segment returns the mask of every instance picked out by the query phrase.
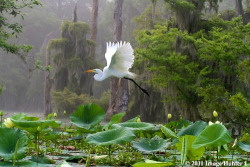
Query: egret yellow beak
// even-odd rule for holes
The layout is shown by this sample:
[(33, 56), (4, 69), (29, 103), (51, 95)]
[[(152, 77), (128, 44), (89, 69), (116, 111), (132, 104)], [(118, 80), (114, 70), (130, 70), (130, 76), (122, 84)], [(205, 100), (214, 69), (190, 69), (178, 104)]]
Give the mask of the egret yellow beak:
[(94, 70), (88, 70), (86, 71), (85, 72), (85, 73), (94, 72)]

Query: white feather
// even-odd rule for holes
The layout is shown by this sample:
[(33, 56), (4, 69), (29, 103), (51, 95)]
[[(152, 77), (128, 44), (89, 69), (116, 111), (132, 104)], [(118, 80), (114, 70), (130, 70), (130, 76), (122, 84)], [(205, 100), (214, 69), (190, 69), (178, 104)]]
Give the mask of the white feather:
[(106, 62), (107, 60), (107, 65), (104, 69), (104, 71), (110, 72), (111, 76), (115, 76), (120, 78), (125, 77), (134, 78), (135, 76), (136, 75), (130, 72), (129, 71), (129, 70), (132, 66), (134, 62), (134, 51), (131, 45), (127, 42), (123, 42), (113, 43), (109, 42), (108, 44), (107, 42), (107, 50), (105, 54)]

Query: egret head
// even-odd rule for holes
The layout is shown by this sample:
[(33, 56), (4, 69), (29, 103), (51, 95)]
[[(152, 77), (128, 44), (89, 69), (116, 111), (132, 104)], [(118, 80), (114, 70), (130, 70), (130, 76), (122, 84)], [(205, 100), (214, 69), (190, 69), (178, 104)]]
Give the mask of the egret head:
[(94, 69), (92, 70), (88, 70), (84, 72), (86, 73), (90, 73), (91, 72), (95, 73), (94, 78), (95, 80), (100, 81), (101, 81), (101, 77), (103, 76), (103, 72), (99, 69)]
[(92, 72), (96, 74), (102, 73), (103, 72), (99, 69), (91, 69), (93, 70), (89, 70), (85, 71), (85, 73), (89, 73)]

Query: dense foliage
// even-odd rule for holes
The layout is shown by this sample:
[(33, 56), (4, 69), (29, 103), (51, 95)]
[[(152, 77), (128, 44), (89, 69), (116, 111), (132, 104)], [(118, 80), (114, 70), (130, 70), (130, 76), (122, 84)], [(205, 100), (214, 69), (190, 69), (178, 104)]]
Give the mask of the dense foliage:
[[(8, 52), (16, 54), (20, 54), (20, 56), (26, 56), (21, 54), (26, 53), (33, 47), (27, 45), (23, 45), (19, 46), (14, 43), (10, 43), (8, 40), (12, 38), (12, 37), (17, 38), (18, 36), (22, 31), (22, 26), (20, 23), (16, 22), (10, 22), (8, 17), (14, 17), (21, 16), (24, 20), (24, 16), (20, 10), (26, 7), (32, 8), (35, 5), (41, 5), (41, 3), (37, 0), (31, 0), (29, 1), (25, 0), (16, 2), (12, 0), (2, 0), (0, 3), (0, 14), (1, 12), (0, 19), (0, 48)], [(25, 57), (20, 57), (23, 58)]]
[[(218, 19), (210, 20), (211, 26), (208, 31), (201, 30), (195, 33), (189, 33), (173, 28), (168, 28), (169, 24), (160, 26), (155, 26), (154, 30), (145, 30), (141, 31), (137, 38), (140, 45), (137, 50), (137, 55), (149, 62), (148, 70), (154, 73), (152, 79), (153, 83), (161, 87), (174, 89), (175, 95), (167, 93), (165, 97), (165, 103), (175, 100), (183, 104), (182, 109), (194, 114), (195, 110), (198, 110), (203, 119), (211, 118), (211, 111), (215, 110), (223, 114), (225, 121), (233, 120), (235, 119), (239, 122), (249, 122), (249, 104), (246, 99), (250, 96), (248, 89), (249, 79), (248, 73), (243, 72), (250, 70), (248, 65), (250, 52), (250, 43), (249, 38), (250, 24), (242, 25), (242, 19), (238, 18), (231, 21), (225, 21)], [(238, 104), (243, 102), (243, 106)]]

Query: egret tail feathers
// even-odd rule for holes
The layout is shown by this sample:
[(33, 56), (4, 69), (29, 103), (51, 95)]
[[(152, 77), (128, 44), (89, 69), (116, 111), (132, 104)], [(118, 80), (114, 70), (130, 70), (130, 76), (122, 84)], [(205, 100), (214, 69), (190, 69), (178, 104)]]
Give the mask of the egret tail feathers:
[(129, 73), (124, 77), (134, 79), (137, 77), (137, 74), (131, 72), (127, 72)]

